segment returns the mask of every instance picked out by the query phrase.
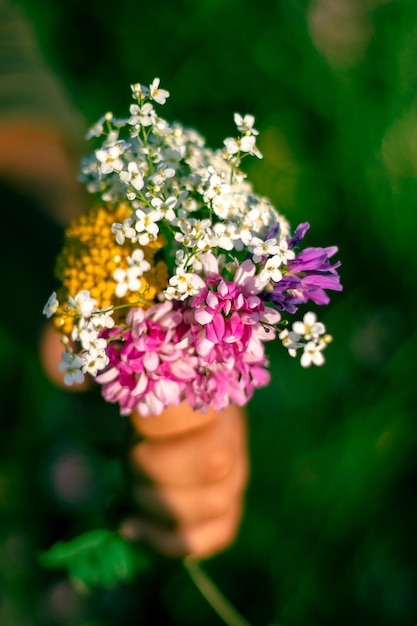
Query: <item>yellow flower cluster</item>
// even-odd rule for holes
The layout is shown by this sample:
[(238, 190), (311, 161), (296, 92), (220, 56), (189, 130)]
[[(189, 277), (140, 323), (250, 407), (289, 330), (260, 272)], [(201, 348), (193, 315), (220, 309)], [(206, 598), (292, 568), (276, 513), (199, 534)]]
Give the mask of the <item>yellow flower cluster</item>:
[[(115, 270), (119, 268), (126, 270), (128, 267), (127, 258), (138, 246), (127, 239), (122, 246), (118, 244), (111, 229), (113, 222), (121, 223), (130, 216), (131, 210), (124, 204), (116, 206), (95, 206), (71, 222), (66, 231), (64, 245), (58, 258), (55, 272), (62, 285), (57, 297), (60, 303), (65, 303), (69, 296), (73, 297), (82, 290), (89, 290), (92, 297), (98, 301), (98, 308), (103, 308), (111, 305), (118, 306), (129, 303), (144, 306), (152, 306), (155, 296), (167, 285), (168, 273), (166, 264), (162, 261), (154, 261), (155, 254), (166, 243), (161, 237), (143, 248), (145, 258), (151, 265), (151, 269), (141, 277), (141, 287), (138, 293), (128, 292), (121, 299), (115, 295), (116, 282), (113, 277)], [(74, 318), (66, 312), (66, 304), (61, 304), (54, 317), (55, 324), (60, 331), (67, 334), (72, 330)], [(117, 309), (113, 317), (117, 321)]]

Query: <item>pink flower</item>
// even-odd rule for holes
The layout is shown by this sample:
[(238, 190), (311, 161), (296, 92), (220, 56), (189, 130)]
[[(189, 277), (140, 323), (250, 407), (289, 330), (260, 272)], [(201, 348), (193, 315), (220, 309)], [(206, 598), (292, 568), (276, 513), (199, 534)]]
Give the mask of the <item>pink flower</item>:
[(190, 325), (190, 333), (199, 361), (199, 368), (195, 380), (186, 385), (186, 393), (189, 403), (195, 408), (205, 409), (210, 405), (216, 410), (221, 410), (232, 402), (239, 405), (245, 405), (253, 394), (254, 389), (268, 384), (270, 377), (268, 372), (264, 369), (268, 364), (264, 350), (264, 343), (275, 338), (274, 326), (280, 319), (280, 314), (272, 308), (266, 307), (257, 294), (264, 288), (265, 283), (256, 273), (256, 268), (250, 260), (244, 262), (237, 270), (232, 281), (228, 281), (219, 274), (216, 258), (210, 253), (203, 256), (202, 261), (207, 278), (207, 286), (191, 299), (190, 310), (185, 316)]
[(265, 286), (266, 281), (255, 275), (256, 269), (254, 264), (249, 260), (245, 261), (237, 270), (232, 281), (226, 281), (218, 272), (218, 267), (212, 254), (208, 253), (202, 259), (204, 269), (208, 268), (208, 278), (206, 287), (196, 296), (191, 300), (191, 307), (194, 311), (193, 326), (193, 333), (197, 353), (209, 361), (213, 360), (210, 354), (214, 347), (219, 344), (236, 344), (237, 353), (246, 351), (252, 336), (257, 336), (260, 332), (265, 340), (273, 339), (275, 335), (272, 328), (268, 339), (264, 330), (264, 323), (272, 326), (280, 320), (280, 314), (273, 309), (266, 307), (260, 298), (256, 294), (261, 292)]
[(155, 305), (147, 310), (137, 308), (130, 310), (126, 323), (131, 326), (128, 330), (114, 329), (106, 332), (108, 339), (120, 336), (118, 340), (108, 342), (107, 352), (110, 360), (109, 367), (95, 379), (103, 385), (102, 394), (107, 401), (120, 403), (121, 414), (129, 414), (136, 409), (143, 415), (158, 414), (169, 404), (179, 404), (183, 398), (185, 383), (194, 378), (194, 369), (197, 359), (177, 346), (187, 328), (182, 321), (182, 311), (174, 310), (171, 301)]
[(275, 338), (275, 325), (280, 319), (280, 314), (266, 305), (257, 295), (265, 286), (252, 261), (245, 261), (236, 272), (232, 280), (227, 280), (220, 275), (216, 258), (211, 254), (205, 254), (202, 259), (205, 281), (198, 294), (174, 305), (170, 300), (145, 310), (140, 308), (132, 309), (127, 318), (127, 327), (102, 331), (108, 342), (109, 367), (95, 379), (103, 385), (102, 392), (107, 401), (119, 403), (122, 415), (136, 410), (143, 415), (158, 414), (169, 404), (177, 404), (186, 399), (194, 410), (206, 411), (210, 407), (219, 412), (231, 403), (245, 405), (252, 396), (255, 389), (267, 385), (270, 379), (263, 343)]

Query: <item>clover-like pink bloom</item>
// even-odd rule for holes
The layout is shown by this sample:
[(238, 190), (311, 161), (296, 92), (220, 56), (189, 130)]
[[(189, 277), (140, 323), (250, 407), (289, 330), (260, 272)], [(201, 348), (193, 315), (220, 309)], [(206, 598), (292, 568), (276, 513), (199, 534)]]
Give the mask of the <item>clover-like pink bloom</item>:
[(190, 324), (190, 331), (184, 336), (183, 345), (192, 342), (199, 360), (196, 378), (187, 384), (185, 389), (188, 401), (195, 408), (206, 408), (210, 405), (216, 410), (221, 410), (232, 402), (239, 405), (246, 404), (256, 388), (267, 385), (270, 379), (269, 374), (265, 368), (268, 364), (264, 350), (264, 343), (275, 338), (274, 326), (280, 319), (280, 313), (266, 306), (257, 294), (263, 290), (267, 281), (256, 275), (255, 265), (248, 259), (238, 269), (230, 282), (220, 275), (216, 259), (212, 254), (208, 253), (202, 257), (203, 269), (207, 278), (205, 287), (191, 299), (190, 310), (183, 316)]
[(190, 354), (188, 349), (182, 349), (177, 347), (187, 327), (183, 323), (182, 311), (173, 309), (173, 303), (168, 301), (162, 304), (157, 304), (146, 310), (139, 308), (132, 309), (127, 316), (128, 329), (123, 331), (117, 328), (107, 332), (108, 339), (113, 338), (108, 345), (109, 367), (95, 379), (103, 385), (102, 394), (107, 401), (120, 403), (121, 414), (129, 414), (136, 409), (143, 415), (158, 414), (169, 404), (177, 405), (182, 401), (185, 384), (194, 378), (194, 368), (198, 360)]
[(280, 319), (280, 313), (265, 305), (258, 295), (267, 283), (256, 274), (256, 267), (249, 259), (240, 266), (231, 281), (221, 277), (215, 257), (209, 253), (203, 256), (203, 281), (198, 294), (174, 305), (170, 300), (147, 309), (135, 308), (128, 313), (126, 329), (115, 328), (102, 332), (109, 341), (107, 348), (109, 366), (95, 378), (102, 386), (102, 394), (108, 402), (119, 402), (122, 415), (136, 410), (143, 415), (158, 414), (167, 406), (187, 400), (193, 409), (205, 411), (210, 407), (219, 412), (231, 403), (245, 405), (257, 388), (267, 385), (270, 379), (263, 343), (275, 338), (274, 326)]
[(206, 287), (200, 290), (199, 294), (192, 298), (191, 308), (194, 312), (192, 329), (197, 353), (208, 361), (218, 360), (218, 355), (213, 351), (214, 347), (224, 346), (227, 352), (226, 345), (235, 344), (235, 352), (264, 352), (259, 343), (274, 338), (273, 325), (280, 321), (280, 314), (275, 310), (266, 306), (257, 294), (261, 292), (270, 279), (256, 275), (256, 266), (249, 260), (245, 261), (237, 270), (232, 281), (225, 280), (219, 273), (216, 259), (212, 254), (208, 253), (201, 258), (207, 277)]

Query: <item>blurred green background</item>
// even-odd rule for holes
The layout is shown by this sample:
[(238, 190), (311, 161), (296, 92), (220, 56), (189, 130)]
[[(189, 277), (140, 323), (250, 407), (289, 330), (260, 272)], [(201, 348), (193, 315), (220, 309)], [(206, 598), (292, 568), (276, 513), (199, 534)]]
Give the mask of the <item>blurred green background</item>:
[[(253, 626), (276, 624), (287, 626), (412, 626), (417, 623), (416, 380), (416, 336), (417, 74), (417, 3), (413, 0), (166, 0), (157, 2), (21, 0), (45, 56), (88, 124), (108, 110), (124, 117), (130, 102), (130, 83), (149, 83), (156, 75), (172, 94), (161, 114), (198, 129), (213, 149), (234, 132), (233, 112), (255, 114), (263, 160), (248, 163), (247, 170), (257, 192), (269, 196), (294, 227), (303, 220), (311, 223), (306, 245), (338, 245), (344, 291), (333, 296), (331, 305), (318, 313), (334, 338), (324, 368), (304, 370), (278, 346), (269, 349), (273, 384), (257, 393), (249, 407), (251, 472), (245, 516), (236, 545), (207, 563), (207, 570)], [(0, 333), (1, 438), (0, 446), (0, 626), (135, 626), (139, 624), (192, 625), (221, 624), (176, 563), (153, 557), (150, 569), (132, 584), (84, 597), (75, 592), (61, 573), (43, 572), (36, 563), (36, 553), (56, 540), (110, 521), (118, 505), (114, 495), (123, 480), (117, 459), (125, 436), (115, 407), (107, 407), (95, 392), (76, 396), (54, 389), (41, 371), (36, 347), (42, 307), (53, 287), (52, 268), (62, 232), (45, 218), (27, 216), (23, 200), (17, 216), (4, 197), (2, 234), (17, 253), (2, 263), (7, 292), (3, 294)]]

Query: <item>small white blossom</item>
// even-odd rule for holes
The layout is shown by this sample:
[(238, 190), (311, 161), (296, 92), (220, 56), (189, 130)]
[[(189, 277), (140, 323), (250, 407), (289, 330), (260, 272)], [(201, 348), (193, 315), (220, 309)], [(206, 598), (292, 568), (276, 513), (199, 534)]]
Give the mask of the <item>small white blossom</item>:
[(116, 240), (119, 245), (124, 245), (125, 239), (129, 239), (134, 241), (136, 237), (136, 232), (132, 225), (132, 221), (129, 217), (121, 223), (113, 223), (111, 228), (112, 232), (116, 235)]
[(261, 261), (263, 257), (277, 255), (279, 252), (279, 247), (275, 238), (271, 238), (265, 241), (264, 241), (257, 237), (253, 237), (251, 243), (251, 247), (253, 250), (253, 255), (252, 257), (254, 262), (257, 263)]
[(308, 341), (313, 338), (317, 338), (325, 333), (325, 327), (322, 323), (317, 321), (317, 315), (313, 312), (307, 312), (304, 316), (302, 321), (297, 321), (292, 324), (293, 331), (304, 337)]
[(201, 278), (195, 273), (188, 273), (183, 269), (177, 266), (175, 275), (170, 278), (168, 288), (164, 291), (169, 297), (173, 297), (180, 300), (185, 300), (188, 296), (197, 294), (200, 289), (204, 284)]
[(99, 337), (99, 331), (94, 326), (90, 326), (90, 327), (82, 329), (79, 334), (78, 338), (81, 343), (82, 348), (85, 350), (90, 350), (92, 347), (96, 350), (104, 350), (107, 345), (107, 339)]
[(288, 349), (289, 354), (291, 357), (295, 357), (298, 349), (304, 346), (304, 344), (300, 342), (300, 335), (292, 331), (288, 331), (288, 329), (284, 329), (279, 333), (279, 338), (282, 342), (283, 346)]
[(281, 264), (281, 259), (280, 255), (274, 255), (266, 260), (266, 262), (260, 274), (261, 278), (265, 278), (267, 277), (275, 283), (279, 282), (282, 278), (282, 274), (279, 268)]
[(117, 284), (115, 289), (115, 293), (117, 297), (121, 298), (125, 296), (128, 291), (137, 292), (141, 288), (140, 271), (138, 267), (132, 266), (125, 270), (121, 268), (117, 268), (114, 273), (113, 276)]
[(144, 256), (144, 251), (139, 248), (134, 250), (130, 257), (128, 255), (127, 260), (129, 266), (134, 267), (140, 272), (139, 276), (143, 275), (143, 274), (151, 269), (151, 264), (146, 260)]
[(110, 329), (114, 327), (115, 323), (113, 316), (112, 318), (113, 308), (109, 307), (106, 309), (101, 309), (99, 313), (96, 313), (90, 317), (90, 324), (99, 330), (105, 328)]
[(170, 167), (165, 163), (159, 163), (157, 170), (153, 175), (149, 177), (149, 180), (152, 181), (153, 185), (158, 186), (156, 187), (161, 187), (165, 184), (166, 180), (175, 176), (176, 172), (175, 168)]
[(166, 100), (171, 94), (166, 90), (159, 88), (160, 82), (160, 78), (155, 78), (149, 87), (149, 97), (161, 105), (165, 104)]
[(240, 140), (238, 139), (232, 138), (228, 138), (224, 140), (224, 146), (225, 144), (227, 154), (232, 156), (240, 152)]
[(323, 341), (318, 342), (310, 341), (304, 346), (304, 350), (300, 360), (300, 363), (302, 367), (306, 368), (313, 364), (317, 366), (320, 366), (324, 364), (325, 360), (323, 353), (324, 348), (326, 347), (327, 343)]
[(120, 178), (125, 184), (130, 185), (136, 190), (140, 191), (144, 186), (144, 180), (142, 172), (139, 169), (136, 162), (132, 161), (128, 163), (127, 172), (125, 169), (119, 173)]
[(151, 125), (155, 122), (156, 116), (155, 112), (151, 103), (147, 102), (141, 107), (136, 104), (132, 104), (130, 107), (130, 111), (131, 115), (128, 120), (128, 124), (134, 126), (139, 126), (147, 127)]
[(231, 251), (234, 247), (234, 243), (236, 239), (236, 226), (232, 223), (219, 222), (214, 225), (213, 230), (215, 236), (214, 238), (213, 245), (221, 248), (224, 250)]
[(73, 383), (80, 383), (84, 382), (85, 377), (81, 369), (83, 365), (83, 361), (81, 357), (74, 354), (71, 350), (67, 350), (62, 353), (62, 361), (58, 366), (59, 370), (65, 372), (64, 379), (64, 383), (70, 387)]
[(230, 184), (225, 182), (222, 177), (218, 175), (212, 167), (209, 167), (208, 170), (209, 176), (202, 189), (205, 201), (207, 202), (211, 200), (217, 196), (224, 196), (230, 192), (231, 188)]
[(120, 141), (108, 147), (104, 147), (95, 151), (96, 158), (99, 163), (99, 169), (102, 175), (107, 175), (115, 171), (118, 172), (123, 169), (123, 162), (120, 157), (128, 145), (126, 142)]
[(169, 196), (164, 202), (160, 197), (156, 197), (151, 200), (151, 204), (158, 212), (162, 219), (172, 222), (176, 219), (176, 215), (173, 209), (177, 206), (177, 199), (173, 196)]
[(58, 301), (56, 292), (53, 292), (49, 298), (43, 309), (43, 313), (48, 319), (51, 318), (54, 313), (55, 313), (59, 306), (59, 301)]
[(256, 138), (252, 135), (243, 135), (240, 141), (240, 148), (242, 152), (250, 154), (258, 158), (262, 159), (262, 155), (256, 145)]
[(142, 209), (137, 209), (135, 213), (136, 218), (135, 227), (136, 231), (139, 233), (138, 240), (141, 245), (147, 245), (150, 241), (152, 237), (153, 241), (158, 236), (159, 228), (156, 222), (160, 220), (161, 217), (158, 211), (153, 211), (149, 213), (145, 213)]
[(141, 83), (136, 83), (131, 85), (132, 94), (134, 98), (139, 100), (140, 99), (146, 97), (148, 94), (148, 89), (146, 86), (139, 84)]
[(99, 349), (91, 348), (82, 354), (83, 363), (82, 368), (82, 372), (87, 373), (95, 377), (99, 371), (103, 369), (107, 366), (109, 362), (109, 358), (105, 351)]
[(89, 318), (92, 314), (95, 307), (98, 303), (96, 299), (92, 298), (89, 290), (83, 290), (74, 297), (68, 297), (68, 304), (70, 308), (75, 310), (82, 318)]
[(286, 265), (289, 260), (291, 260), (295, 258), (295, 252), (291, 249), (288, 248), (288, 243), (285, 239), (281, 239), (279, 242), (279, 250), (278, 254), (280, 255), (282, 263)]
[(236, 113), (234, 115), (234, 120), (238, 130), (244, 133), (252, 135), (257, 135), (259, 134), (257, 130), (253, 128), (253, 126), (255, 119), (253, 115), (246, 114), (243, 118), (240, 114)]
[(111, 120), (112, 115), (111, 113), (107, 113), (100, 117), (94, 125), (89, 128), (86, 134), (86, 139), (88, 140), (94, 137), (98, 137), (104, 133), (104, 123)]

